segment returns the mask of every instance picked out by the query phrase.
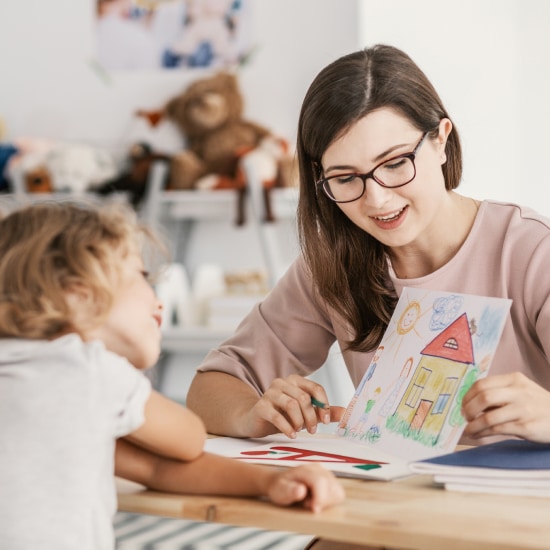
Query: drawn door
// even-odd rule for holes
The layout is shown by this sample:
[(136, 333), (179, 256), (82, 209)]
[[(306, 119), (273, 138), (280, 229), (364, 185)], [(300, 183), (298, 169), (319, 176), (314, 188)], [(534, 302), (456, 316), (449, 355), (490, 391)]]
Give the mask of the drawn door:
[(425, 400), (421, 400), (413, 419), (411, 423), (411, 428), (418, 430), (420, 430), (426, 418), (433, 403), (432, 401)]

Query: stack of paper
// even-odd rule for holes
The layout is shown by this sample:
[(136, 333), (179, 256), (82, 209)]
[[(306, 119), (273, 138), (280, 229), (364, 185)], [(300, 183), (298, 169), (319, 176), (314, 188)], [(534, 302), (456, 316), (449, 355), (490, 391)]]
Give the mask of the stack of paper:
[(542, 444), (519, 440), (506, 440), (412, 463), (410, 467), (413, 472), (433, 475), (435, 482), (443, 485), (447, 490), (470, 492), (550, 497), (550, 444)]

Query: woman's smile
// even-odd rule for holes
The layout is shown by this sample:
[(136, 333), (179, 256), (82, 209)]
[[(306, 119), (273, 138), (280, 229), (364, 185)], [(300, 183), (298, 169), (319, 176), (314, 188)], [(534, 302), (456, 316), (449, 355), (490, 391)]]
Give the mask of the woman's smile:
[(408, 205), (398, 210), (392, 212), (386, 213), (377, 216), (373, 216), (369, 217), (375, 222), (376, 226), (384, 230), (390, 230), (395, 229), (403, 224), (408, 210)]

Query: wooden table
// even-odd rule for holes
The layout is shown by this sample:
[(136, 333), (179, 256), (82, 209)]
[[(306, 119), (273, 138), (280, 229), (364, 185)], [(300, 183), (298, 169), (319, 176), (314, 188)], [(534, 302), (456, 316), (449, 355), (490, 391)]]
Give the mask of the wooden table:
[(327, 539), (367, 544), (377, 544), (399, 549), (445, 550), (465, 549), (480, 550), (505, 550), (550, 549), (550, 498), (466, 494), (449, 491), (433, 486), (429, 476), (416, 476), (398, 481), (388, 482), (342, 479), (347, 495), (346, 502), (317, 514), (297, 508), (283, 508), (255, 499), (178, 495), (149, 491), (128, 482), (119, 483), (119, 510), (181, 518), (317, 535)]

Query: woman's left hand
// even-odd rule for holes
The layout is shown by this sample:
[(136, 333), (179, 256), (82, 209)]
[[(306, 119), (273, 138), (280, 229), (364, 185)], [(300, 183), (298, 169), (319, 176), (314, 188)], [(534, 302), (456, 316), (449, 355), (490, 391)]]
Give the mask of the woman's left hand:
[(543, 443), (550, 443), (550, 393), (521, 373), (513, 373), (501, 375), (489, 376), (475, 382), (464, 397), (462, 404), (462, 413), (468, 423), (463, 434), (476, 439), (488, 436), (499, 435), (515, 436), (531, 441)]

